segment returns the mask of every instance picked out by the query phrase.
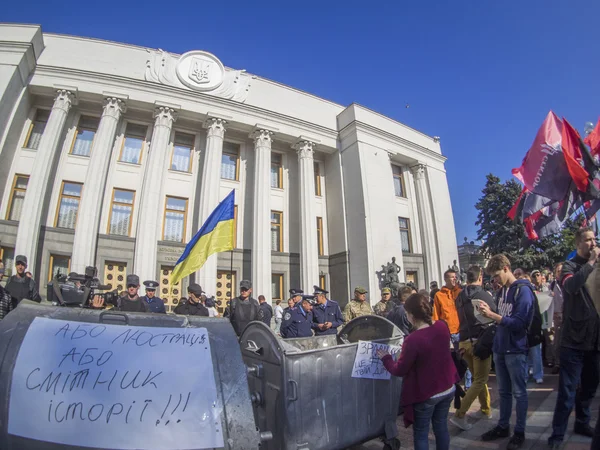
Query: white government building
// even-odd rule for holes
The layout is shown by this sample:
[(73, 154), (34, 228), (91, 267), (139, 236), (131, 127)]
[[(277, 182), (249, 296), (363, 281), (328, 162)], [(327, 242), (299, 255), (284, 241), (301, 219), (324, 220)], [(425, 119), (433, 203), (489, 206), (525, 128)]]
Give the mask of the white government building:
[(100, 280), (124, 290), (124, 275), (135, 272), (143, 280), (156, 279), (160, 284), (160, 293), (170, 311), (186, 293), (187, 279), (175, 287), (169, 281), (169, 273), (188, 242), (221, 199), (235, 189), (236, 250), (212, 256), (194, 278), (208, 292), (224, 299), (236, 294), (240, 279), (252, 279), (255, 297), (262, 294), (271, 300), (287, 298), (289, 288), (310, 289), (320, 283), (344, 306), (356, 284), (368, 288), (371, 303), (378, 302), (382, 267), (396, 257), (400, 281), (413, 281), (423, 289), (433, 280), (441, 281), (443, 271), (458, 258), (452, 210), (440, 141), (357, 104), (344, 106), (245, 72), (225, 67), (217, 57), (205, 51), (191, 51), (182, 55), (121, 43), (42, 32), (38, 25), (0, 24), (0, 256), (10, 272), (14, 255), (24, 254), (43, 295), (46, 283), (58, 270), (82, 272), (87, 265), (97, 265)]

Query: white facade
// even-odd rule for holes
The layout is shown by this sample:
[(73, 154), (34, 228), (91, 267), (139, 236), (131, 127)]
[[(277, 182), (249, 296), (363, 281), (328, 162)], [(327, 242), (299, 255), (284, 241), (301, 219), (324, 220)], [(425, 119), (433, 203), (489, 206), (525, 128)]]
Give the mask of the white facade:
[(100, 279), (119, 285), (126, 272), (161, 281), (161, 296), (173, 299), (185, 295), (183, 289), (169, 285), (168, 274), (187, 243), (220, 200), (236, 189), (236, 251), (214, 255), (194, 277), (208, 292), (226, 298), (242, 278), (253, 280), (255, 296), (262, 294), (269, 299), (285, 297), (292, 286), (308, 291), (316, 284), (324, 284), (334, 298), (345, 304), (354, 285), (368, 286), (372, 303), (378, 301), (381, 268), (394, 257), (401, 267), (400, 280), (413, 280), (424, 289), (431, 280), (441, 281), (443, 270), (458, 257), (450, 198), (440, 141), (356, 104), (345, 107), (280, 84), (223, 66), (216, 56), (197, 50), (182, 55), (101, 40), (43, 33), (38, 26), (0, 24), (0, 238), (1, 256), (7, 263), (16, 253), (28, 256), (30, 269), (42, 287), (58, 266), (81, 272), (88, 265), (97, 265)]

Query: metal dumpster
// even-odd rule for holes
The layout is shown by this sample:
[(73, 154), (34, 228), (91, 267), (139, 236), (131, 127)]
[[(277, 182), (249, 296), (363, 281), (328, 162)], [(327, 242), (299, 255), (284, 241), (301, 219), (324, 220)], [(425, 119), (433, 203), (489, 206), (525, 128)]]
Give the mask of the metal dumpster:
[(403, 333), (385, 318), (373, 315), (356, 318), (344, 326), (337, 335), (290, 339), (283, 339), (275, 335), (269, 327), (259, 322), (251, 322), (241, 334), (240, 343), (243, 358), (250, 371), (248, 379), (251, 395), (253, 399), (255, 420), (260, 430), (272, 431), (273, 439), (263, 443), (261, 447), (270, 450), (309, 450), (342, 449), (383, 435), (387, 448), (398, 448), (396, 420), (399, 407), (402, 380), (396, 377), (386, 380), (376, 380), (351, 377), (359, 339), (394, 345), (402, 345)]
[(245, 365), (241, 358), (238, 340), (229, 322), (217, 319), (168, 315), (129, 313), (49, 306), (24, 301), (0, 322), (0, 449), (46, 450), (95, 448), (114, 449), (199, 449), (203, 448), (258, 449), (262, 438), (268, 438), (268, 433), (259, 433), (254, 421)]

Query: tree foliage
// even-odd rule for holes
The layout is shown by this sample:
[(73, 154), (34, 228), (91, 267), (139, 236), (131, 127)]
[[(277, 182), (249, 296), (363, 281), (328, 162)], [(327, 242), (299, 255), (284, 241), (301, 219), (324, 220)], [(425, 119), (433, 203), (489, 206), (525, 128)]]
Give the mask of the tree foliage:
[(517, 200), (522, 188), (520, 184), (513, 180), (501, 183), (499, 178), (489, 173), (481, 197), (475, 206), (478, 211), (478, 218), (476, 224), (479, 228), (477, 238), (483, 242), (482, 253), (487, 257), (500, 253), (506, 254), (514, 268), (520, 267), (527, 271), (535, 269), (550, 268), (556, 263), (564, 260), (569, 253), (574, 249), (574, 232), (580, 226), (583, 219), (569, 220), (562, 229), (561, 233), (535, 241), (527, 241), (524, 226), (506, 217), (509, 211)]

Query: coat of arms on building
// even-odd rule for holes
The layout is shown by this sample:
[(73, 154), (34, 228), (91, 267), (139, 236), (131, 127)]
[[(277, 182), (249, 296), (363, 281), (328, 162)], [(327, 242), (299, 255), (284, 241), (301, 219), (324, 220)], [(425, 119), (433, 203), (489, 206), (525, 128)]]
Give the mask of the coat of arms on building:
[(187, 88), (244, 103), (247, 97), (252, 77), (243, 70), (236, 70), (226, 69), (218, 58), (210, 53), (202, 51), (194, 51), (188, 52), (178, 57), (162, 50), (148, 50), (150, 57), (147, 62), (145, 74), (145, 80), (182, 88)]

